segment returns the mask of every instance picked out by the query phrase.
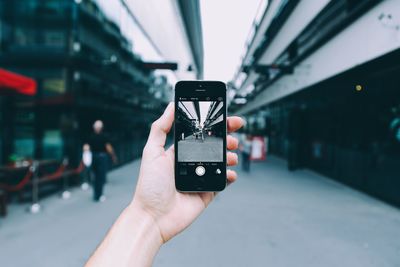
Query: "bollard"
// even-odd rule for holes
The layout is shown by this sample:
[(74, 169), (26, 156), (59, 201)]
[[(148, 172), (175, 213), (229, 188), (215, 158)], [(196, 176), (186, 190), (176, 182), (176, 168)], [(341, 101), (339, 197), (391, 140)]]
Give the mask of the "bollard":
[(83, 179), (83, 181), (81, 185), (81, 189), (84, 191), (87, 191), (89, 188), (89, 184), (90, 178), (89, 180), (90, 173), (90, 169), (88, 168), (91, 168), (85, 165), (83, 170), (81, 174), (80, 175)]
[(40, 212), (41, 210), (41, 206), (39, 203), (39, 180), (37, 172), (38, 168), (38, 163), (37, 161), (33, 161), (32, 165), (30, 166), (30, 170), (32, 173), (33, 174), (32, 179), (32, 203), (29, 209), (29, 212), (32, 214), (36, 214)]
[[(61, 195), (61, 198), (64, 200), (66, 200), (70, 198), (71, 194), (69, 190), (68, 189), (69, 184), (68, 182), (69, 176), (64, 174), (63, 175), (63, 191)], [(66, 157), (63, 162), (64, 163), (66, 167), (68, 164), (68, 160)]]

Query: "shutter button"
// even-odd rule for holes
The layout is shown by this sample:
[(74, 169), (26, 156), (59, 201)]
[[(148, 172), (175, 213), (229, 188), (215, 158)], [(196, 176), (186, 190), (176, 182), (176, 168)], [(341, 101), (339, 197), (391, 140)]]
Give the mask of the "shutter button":
[(205, 169), (203, 166), (199, 166), (195, 169), (195, 173), (199, 176), (203, 176), (204, 175), (206, 170)]

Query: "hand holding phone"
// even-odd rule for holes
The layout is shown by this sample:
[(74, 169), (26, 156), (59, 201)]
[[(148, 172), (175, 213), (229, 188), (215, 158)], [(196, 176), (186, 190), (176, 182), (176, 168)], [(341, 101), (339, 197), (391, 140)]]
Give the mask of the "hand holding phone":
[[(95, 266), (107, 263), (120, 266), (131, 262), (145, 266), (151, 265), (152, 260), (162, 244), (166, 242), (189, 226), (214, 198), (215, 192), (182, 193), (177, 191), (174, 184), (174, 146), (165, 149), (166, 136), (170, 132), (174, 119), (174, 105), (171, 103), (160, 118), (153, 123), (142, 157), (140, 171), (134, 197), (131, 203), (121, 214), (104, 240), (85, 266)], [(240, 128), (244, 123), (240, 117), (231, 117), (227, 119), (228, 131), (233, 132)], [(227, 148), (231, 150), (237, 149), (238, 144), (235, 138), (228, 136), (227, 142)], [(228, 166), (237, 165), (237, 158), (234, 153), (226, 155)], [(236, 181), (236, 172), (228, 170), (226, 175), (229, 183)]]
[[(133, 201), (130, 206), (137, 207), (144, 210), (151, 215), (159, 228), (164, 242), (170, 239), (192, 223), (195, 218), (205, 209), (215, 196), (215, 192), (184, 193), (178, 192), (175, 187), (174, 174), (175, 150), (173, 146), (168, 149), (164, 148), (167, 134), (171, 130), (174, 120), (174, 105), (170, 104), (160, 118), (153, 123), (149, 137), (143, 153), (138, 181)], [(243, 126), (243, 120), (238, 117), (229, 117), (227, 120), (228, 132), (234, 132)], [(232, 150), (237, 149), (238, 144), (235, 138), (228, 136), (227, 143), (227, 149)], [(228, 166), (232, 166), (237, 164), (237, 157), (234, 153), (230, 153), (226, 155)], [(234, 171), (228, 170), (226, 174), (228, 183), (234, 182), (237, 176)]]
[(185, 192), (211, 192), (222, 191), (226, 185), (226, 143), (227, 137), (226, 114), (226, 87), (224, 83), (216, 81), (181, 81), (176, 84), (175, 89), (175, 184), (178, 191)]

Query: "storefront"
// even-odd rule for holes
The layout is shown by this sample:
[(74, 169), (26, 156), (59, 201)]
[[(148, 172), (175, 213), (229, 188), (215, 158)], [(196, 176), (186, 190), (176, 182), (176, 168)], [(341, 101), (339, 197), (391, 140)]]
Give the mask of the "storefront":
[[(399, 179), (400, 153), (400, 92), (397, 87), (400, 82), (400, 68), (398, 63), (400, 59), (400, 50), (396, 50), (381, 57), (356, 67), (346, 72), (305, 89), (273, 103), (252, 115), (256, 117), (264, 111), (272, 121), (268, 128), (270, 143), (270, 151), (274, 154), (287, 159), (289, 170), (308, 168), (381, 198), (396, 205), (400, 205), (400, 198), (398, 192), (400, 185)], [(265, 134), (268, 129), (264, 128)]]
[(20, 158), (33, 158), (35, 145), (34, 138), (34, 114), (32, 105), (25, 105), (22, 103), (33, 103), (35, 95), (37, 91), (37, 84), (35, 80), (13, 72), (4, 69), (0, 69), (0, 154), (0, 162), (3, 163)]

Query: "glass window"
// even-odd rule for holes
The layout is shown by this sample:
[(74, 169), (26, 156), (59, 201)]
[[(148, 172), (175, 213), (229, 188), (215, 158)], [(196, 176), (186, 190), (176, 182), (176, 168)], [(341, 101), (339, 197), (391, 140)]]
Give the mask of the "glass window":
[(61, 132), (60, 130), (47, 130), (44, 132), (43, 145), (43, 158), (48, 159), (62, 159), (63, 153), (63, 141), (62, 137)]
[(60, 47), (65, 45), (66, 41), (66, 36), (64, 32), (62, 31), (45, 31), (44, 34), (44, 44), (48, 46), (55, 46)]
[(18, 27), (16, 27), (14, 31), (14, 37), (15, 45), (18, 45), (23, 46), (35, 44), (36, 40), (35, 35), (35, 31), (29, 29)]
[(33, 110), (29, 109), (22, 109), (18, 108), (15, 113), (15, 134), (13, 155), (19, 158), (33, 158), (34, 154), (35, 145), (34, 134), (34, 118), (35, 118)]
[(69, 6), (70, 6), (72, 1), (68, 0), (24, 0), (22, 1), (18, 1), (15, 6), (17, 14), (25, 16), (30, 16), (39, 14), (44, 16), (49, 15), (55, 15), (64, 13)]
[(34, 139), (31, 137), (18, 137), (20, 138), (16, 138), (14, 144), (14, 153), (17, 158), (33, 158), (34, 154)]

